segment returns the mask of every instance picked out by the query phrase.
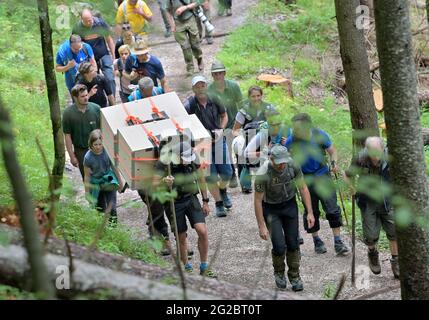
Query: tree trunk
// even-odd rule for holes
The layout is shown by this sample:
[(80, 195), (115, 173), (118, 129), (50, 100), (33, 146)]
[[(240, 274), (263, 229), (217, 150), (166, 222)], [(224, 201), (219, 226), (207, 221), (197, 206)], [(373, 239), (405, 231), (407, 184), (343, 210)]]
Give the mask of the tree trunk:
[[(62, 186), (62, 181), (65, 163), (65, 153), (64, 136), (61, 127), (61, 112), (55, 73), (54, 70), (54, 60), (52, 46), (52, 30), (50, 26), (47, 0), (37, 0), (38, 7), (41, 38), (41, 44), (43, 55), (43, 62), (49, 102), (50, 108), (50, 114), (52, 126), (55, 153), (54, 164), (52, 169), (53, 185), (54, 183), (53, 189), (58, 191)], [(59, 198), (61, 193), (56, 193), (57, 201)]]
[(13, 190), (14, 198), (20, 213), (20, 220), (23, 230), (25, 246), (28, 252), (28, 258), (31, 269), (32, 286), (33, 290), (42, 294), (44, 298), (53, 298), (53, 289), (48, 280), (48, 276), (45, 264), (43, 258), (43, 252), (39, 237), (39, 233), (37, 223), (35, 219), (31, 197), (27, 189), (25, 181), (20, 168), (15, 150), (14, 139), (12, 132), (12, 124), (8, 112), (0, 99), (0, 140), (4, 162)]
[[(57, 296), (63, 298), (72, 298), (79, 294), (98, 293), (108, 295), (108, 299), (139, 299), (162, 300), (177, 300), (183, 299), (183, 291), (178, 287), (172, 286), (119, 272), (99, 266), (86, 263), (78, 260), (74, 260), (74, 270), (71, 278), (68, 268), (68, 259), (65, 257), (49, 254), (46, 257), (47, 267), (49, 271), (49, 281), (57, 284)], [(27, 257), (25, 250), (21, 247), (13, 245), (5, 247), (0, 246), (0, 283), (9, 285), (21, 288), (25, 287), (26, 275), (28, 268), (26, 261)], [(219, 299), (211, 295), (203, 294), (195, 291), (189, 290), (188, 295), (189, 299), (198, 300)]]
[[(403, 299), (429, 299), (429, 235), (427, 228), (429, 201), (429, 189), (426, 173), (417, 92), (416, 72), (412, 49), (412, 41), (409, 12), (408, 1), (404, 0), (375, 0), (375, 11), (377, 46), (380, 60), (380, 72), (383, 91), (384, 110), (387, 129), (387, 136), (390, 154), (392, 158), (390, 170), (395, 191), (407, 202), (411, 220), (409, 224), (396, 226), (399, 250), (401, 293)], [(396, 209), (403, 209), (404, 205), (396, 204)], [(421, 227), (424, 220), (425, 227)]]
[(366, 137), (370, 136), (379, 135), (376, 109), (373, 97), (372, 83), (370, 77), (370, 69), (365, 44), (363, 30), (359, 30), (356, 26), (356, 9), (360, 4), (359, 0), (350, 0), (346, 1), (340, 0), (335, 0), (336, 13), (340, 42), (340, 47), (342, 62), (346, 80), (346, 90), (349, 102), (353, 132), (353, 142), (355, 153), (364, 143)]
[(428, 25), (429, 23), (429, 0), (426, 0), (426, 10)]

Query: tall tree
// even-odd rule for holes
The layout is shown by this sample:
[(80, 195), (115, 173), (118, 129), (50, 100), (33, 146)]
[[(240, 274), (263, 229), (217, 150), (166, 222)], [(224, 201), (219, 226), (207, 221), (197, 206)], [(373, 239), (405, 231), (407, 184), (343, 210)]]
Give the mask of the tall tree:
[[(421, 132), (420, 115), (417, 94), (416, 72), (412, 49), (412, 39), (408, 4), (408, 0), (375, 0), (375, 14), (377, 45), (380, 62), (380, 69), (388, 143), (391, 157), (391, 171), (392, 181), (395, 189), (408, 203), (411, 216), (410, 222), (405, 226), (397, 225), (397, 232), (399, 253), (401, 292), (403, 299), (429, 299), (429, 232), (427, 227), (427, 222), (429, 218), (429, 191), (423, 149), (423, 141)], [(426, 222), (425, 228), (421, 226), (421, 221)]]
[(21, 172), (14, 146), (14, 138), (12, 132), (12, 126), (9, 114), (0, 99), (0, 138), (2, 153), (6, 169), (13, 189), (14, 197), (20, 213), (20, 220), (22, 227), (24, 238), (24, 242), (27, 250), (29, 263), (31, 270), (31, 274), (33, 290), (42, 294), (41, 298), (53, 298), (54, 292), (53, 287), (49, 280), (48, 272), (43, 257), (43, 251), (41, 242), (39, 236), (38, 226), (35, 217), (31, 197), (27, 189), (26, 184)]
[(429, 23), (429, 0), (426, 0), (426, 10), (428, 25)]
[(335, 0), (336, 15), (339, 33), (341, 57), (346, 81), (346, 90), (349, 102), (353, 132), (353, 145), (358, 149), (362, 146), (366, 137), (370, 135), (379, 135), (376, 110), (373, 95), (372, 85), (370, 75), (370, 69), (365, 44), (363, 30), (356, 26), (357, 17), (356, 10), (360, 4), (360, 0), (350, 0), (346, 1), (340, 0)]
[[(54, 69), (54, 61), (52, 45), (52, 31), (49, 20), (49, 16), (47, 0), (37, 0), (38, 7), (41, 38), (41, 44), (43, 55), (43, 63), (47, 88), (53, 134), (55, 158), (52, 170), (53, 179), (52, 180), (54, 190), (61, 188), (65, 161), (65, 155), (64, 136), (61, 127), (61, 112), (57, 84)], [(59, 198), (59, 192), (56, 197)]]

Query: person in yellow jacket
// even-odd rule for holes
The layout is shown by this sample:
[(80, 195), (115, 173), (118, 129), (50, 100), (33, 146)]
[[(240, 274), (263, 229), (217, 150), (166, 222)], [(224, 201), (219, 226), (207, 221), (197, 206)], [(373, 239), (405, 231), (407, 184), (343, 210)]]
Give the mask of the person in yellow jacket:
[(152, 21), (152, 13), (149, 7), (144, 1), (140, 0), (126, 0), (121, 3), (118, 7), (116, 17), (116, 23), (117, 25), (116, 30), (118, 35), (121, 34), (121, 31), (130, 29), (136, 37), (143, 38), (147, 35), (146, 28), (147, 30), (147, 21)]

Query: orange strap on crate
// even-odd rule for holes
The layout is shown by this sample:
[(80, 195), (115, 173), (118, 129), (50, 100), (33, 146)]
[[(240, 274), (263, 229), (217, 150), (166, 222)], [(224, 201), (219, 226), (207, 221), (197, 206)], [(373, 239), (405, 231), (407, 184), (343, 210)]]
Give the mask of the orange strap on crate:
[(153, 142), (154, 143), (159, 146), (160, 142), (159, 141), (156, 137), (157, 136), (154, 136), (152, 132), (147, 129), (142, 123), (141, 126), (147, 135)]
[(152, 97), (148, 97), (150, 104), (151, 104), (152, 112), (158, 115), (159, 117), (164, 118), (164, 116), (160, 111), (151, 98)]
[(183, 133), (184, 132), (184, 128), (180, 126), (180, 124), (173, 118), (171, 118), (171, 120), (175, 126), (177, 131), (181, 133)]

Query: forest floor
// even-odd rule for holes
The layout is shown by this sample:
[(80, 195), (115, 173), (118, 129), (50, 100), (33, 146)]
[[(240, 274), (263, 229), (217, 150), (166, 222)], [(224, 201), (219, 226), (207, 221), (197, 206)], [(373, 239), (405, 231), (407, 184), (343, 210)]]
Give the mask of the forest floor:
[[(212, 214), (205, 219), (208, 227), (210, 248), (209, 256), (211, 260), (217, 250), (217, 257), (212, 263), (212, 268), (220, 279), (252, 288), (262, 288), (275, 291), (270, 253), (271, 244), (260, 239), (253, 209), (253, 195), (242, 194), (240, 188), (229, 190), (234, 205), (226, 218), (218, 218), (214, 213), (214, 202), (209, 202)], [(321, 225), (320, 236), (325, 242), (328, 252), (322, 255), (315, 254), (311, 236), (303, 231), (301, 222), (300, 227), (304, 243), (301, 247), (302, 256), (300, 272), (304, 283), (304, 290), (301, 294), (303, 298), (308, 297), (315, 299), (330, 299), (343, 274), (348, 276), (339, 299), (354, 299), (366, 294), (385, 288), (394, 288), (368, 298), (375, 299), (400, 299), (399, 281), (395, 280), (390, 269), (389, 254), (383, 251), (380, 256), (383, 272), (379, 275), (373, 275), (368, 268), (366, 247), (360, 240), (356, 241), (356, 256), (357, 286), (352, 288), (350, 279), (351, 257), (339, 257), (335, 255), (332, 233), (327, 222), (323, 221)], [(173, 37), (165, 39), (163, 35), (163, 25), (158, 8), (155, 3), (152, 7), (154, 15), (153, 25), (160, 26), (155, 34), (151, 36), (151, 43), (165, 43), (153, 46), (150, 53), (159, 58), (163, 64), (170, 88), (176, 91), (182, 100), (191, 94), (191, 78), (185, 76), (185, 68), (180, 48), (174, 41)], [(140, 239), (146, 239), (148, 235), (146, 223), (147, 213), (146, 207), (141, 202), (136, 191), (128, 190), (118, 197), (118, 209), (119, 223), (139, 231), (134, 236)], [(218, 17), (215, 10), (212, 10), (212, 21), (218, 34), (232, 31), (245, 22), (247, 10), (256, 4), (257, 0), (235, 0), (233, 6), (233, 15), (229, 17)], [(225, 37), (219, 37), (214, 39), (214, 44), (208, 46), (205, 40), (202, 44), (205, 67), (204, 74), (211, 80), (210, 66), (224, 42)], [(66, 173), (67, 177), (71, 180), (80, 201), (84, 201), (82, 184), (79, 172), (68, 163)], [(199, 263), (196, 233), (190, 229), (189, 234), (189, 242), (195, 253), (193, 260), (196, 267)], [(343, 240), (351, 247), (351, 236), (344, 230)], [(135, 205), (123, 205), (132, 201)], [(168, 256), (165, 260), (173, 262)]]

